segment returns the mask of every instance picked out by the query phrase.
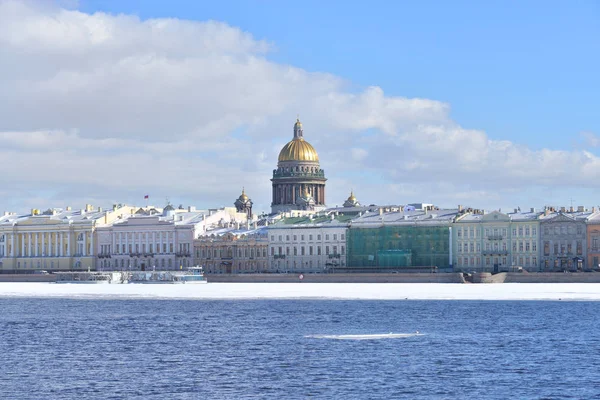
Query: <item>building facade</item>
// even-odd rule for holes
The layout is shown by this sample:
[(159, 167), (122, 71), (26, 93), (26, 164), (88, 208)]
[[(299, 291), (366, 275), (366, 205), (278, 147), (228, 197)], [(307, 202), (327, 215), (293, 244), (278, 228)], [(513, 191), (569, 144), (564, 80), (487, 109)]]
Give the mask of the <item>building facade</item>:
[(421, 209), (411, 206), (407, 210), (403, 207), (395, 211), (387, 211), (383, 208), (376, 211), (369, 211), (353, 219), (348, 232), (348, 269), (375, 270), (386, 270), (390, 269), (399, 270), (448, 270), (452, 268), (452, 246), (451, 224), (457, 214), (457, 210), (440, 210), (431, 206)]
[(336, 268), (343, 268), (347, 266), (346, 255), (346, 239), (348, 224), (351, 218), (340, 214), (332, 213), (327, 214), (285, 218), (269, 227), (268, 231), (269, 239), (269, 268), (271, 272), (286, 272), (295, 273), (318, 272), (334, 272)]
[(81, 210), (72, 210), (70, 206), (63, 209), (50, 209), (43, 212), (34, 209), (29, 215), (20, 216), (13, 214), (5, 214), (0, 220), (0, 271), (6, 273), (21, 273), (39, 270), (56, 271), (79, 270), (96, 270), (97, 240), (97, 230), (109, 225), (124, 215), (129, 215), (135, 208), (130, 206), (122, 205), (116, 205), (106, 211), (101, 208), (95, 208), (88, 204)]
[(197, 210), (193, 207), (175, 209), (169, 205), (162, 210), (153, 208), (141, 209), (137, 212), (112, 224), (98, 229), (98, 269), (103, 270), (176, 270), (188, 268), (194, 265), (194, 240), (212, 227), (227, 224), (245, 224), (247, 216), (244, 212), (238, 213), (235, 208), (230, 207), (219, 209)]
[(231, 227), (213, 230), (209, 230), (194, 241), (195, 264), (202, 266), (207, 273), (222, 274), (261, 273), (268, 272), (268, 238), (266, 226), (259, 227), (257, 222), (253, 228), (240, 229)]
[(298, 119), (294, 126), (294, 132), (293, 139), (285, 145), (279, 153), (277, 169), (273, 170), (272, 185), (272, 201), (271, 208), (273, 213), (295, 210), (310, 210), (319, 211), (325, 209), (325, 184), (326, 180), (324, 171), (320, 168), (319, 157), (313, 146), (304, 139), (302, 124)]
[(541, 234), (542, 256), (541, 254), (542, 263), (541, 270), (548, 272), (573, 271), (582, 270), (585, 263), (585, 259), (587, 255), (587, 229), (586, 222), (592, 213), (584, 211), (578, 212), (553, 212), (553, 210), (547, 210), (541, 218), (540, 226)]

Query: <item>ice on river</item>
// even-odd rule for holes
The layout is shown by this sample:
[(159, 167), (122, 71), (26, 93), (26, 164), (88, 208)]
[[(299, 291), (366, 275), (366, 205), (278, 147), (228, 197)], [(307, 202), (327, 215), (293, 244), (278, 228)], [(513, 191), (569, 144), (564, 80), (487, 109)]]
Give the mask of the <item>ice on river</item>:
[(120, 299), (124, 298), (173, 299), (346, 299), (369, 300), (600, 300), (600, 283), (570, 283), (548, 284), (544, 283), (464, 284), (410, 283), (307, 283), (210, 283), (206, 285), (102, 284), (11, 283), (0, 283), (0, 297), (50, 297)]

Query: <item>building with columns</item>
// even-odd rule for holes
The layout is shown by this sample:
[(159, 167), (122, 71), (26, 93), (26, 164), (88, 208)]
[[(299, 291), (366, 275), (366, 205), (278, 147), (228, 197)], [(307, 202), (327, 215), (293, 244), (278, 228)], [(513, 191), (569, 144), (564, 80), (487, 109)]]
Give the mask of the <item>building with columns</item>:
[(96, 230), (100, 227), (109, 225), (124, 215), (128, 215), (135, 209), (131, 206), (117, 205), (106, 211), (101, 208), (95, 208), (88, 204), (81, 210), (72, 210), (69, 206), (64, 209), (49, 209), (43, 212), (34, 208), (29, 215), (18, 215), (6, 212), (0, 219), (0, 273), (21, 273), (39, 270), (58, 271), (96, 269)]
[(304, 139), (302, 124), (298, 119), (294, 126), (294, 132), (293, 139), (285, 145), (279, 153), (277, 169), (273, 170), (272, 185), (272, 202), (271, 207), (273, 213), (295, 210), (319, 211), (325, 209), (325, 184), (326, 180), (324, 171), (320, 167), (318, 154), (312, 145)]
[(112, 224), (98, 228), (97, 234), (98, 254), (98, 260), (97, 265), (99, 270), (176, 270), (188, 268), (194, 265), (194, 240), (198, 237), (205, 234), (206, 230), (219, 225), (232, 223), (237, 224), (246, 223), (248, 215), (244, 212), (238, 212), (234, 207), (227, 207), (219, 209), (197, 210), (193, 207), (176, 209), (168, 204), (163, 210), (149, 207), (140, 209), (135, 213)]

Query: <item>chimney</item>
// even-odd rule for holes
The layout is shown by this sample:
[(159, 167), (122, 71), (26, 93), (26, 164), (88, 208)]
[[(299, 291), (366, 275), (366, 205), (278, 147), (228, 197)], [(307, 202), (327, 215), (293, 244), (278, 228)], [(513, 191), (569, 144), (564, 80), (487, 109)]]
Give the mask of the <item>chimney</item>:
[(514, 210), (514, 214), (515, 214), (519, 211), (518, 210), (516, 207)]
[(379, 208), (379, 214), (380, 216), (383, 215), (383, 209), (381, 208)]
[(572, 205), (569, 209), (569, 212), (572, 212), (570, 213), (574, 212), (574, 208)]
[(98, 207), (97, 210), (98, 212), (102, 212), (102, 207)]
[(463, 206), (459, 204), (458, 207), (458, 212), (462, 212), (463, 210)]
[(564, 212), (562, 213), (566, 212), (566, 207), (561, 207), (560, 210), (560, 212)]
[(115, 211), (117, 210), (118, 206), (117, 204), (113, 204), (112, 206), (112, 210)]
[(66, 211), (71, 211), (72, 210), (71, 206), (66, 206)]
[(188, 212), (195, 212), (196, 210), (195, 206), (188, 206)]
[(577, 209), (578, 212), (584, 212), (585, 210), (584, 206), (578, 206)]
[(86, 204), (85, 209), (86, 212), (90, 212), (93, 211), (93, 206), (90, 204)]
[(550, 208), (546, 207), (544, 211), (544, 215), (547, 216), (550, 214), (551, 210)]
[(592, 213), (595, 213), (596, 211), (596, 207), (594, 207), (596, 206), (592, 207)]
[(530, 207), (530, 212), (533, 213), (537, 212), (536, 211), (536, 209), (532, 207), (531, 209)]

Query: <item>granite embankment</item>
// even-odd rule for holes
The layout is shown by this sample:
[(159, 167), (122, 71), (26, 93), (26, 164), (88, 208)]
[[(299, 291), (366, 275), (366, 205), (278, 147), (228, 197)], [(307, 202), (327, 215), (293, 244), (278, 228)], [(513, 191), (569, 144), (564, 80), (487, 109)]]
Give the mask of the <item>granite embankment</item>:
[(50, 274), (0, 274), (0, 282), (43, 282), (41, 283), (48, 282), (56, 282), (56, 275)]
[(336, 273), (334, 274), (303, 274), (301, 279), (299, 274), (208, 274), (206, 279), (210, 282), (243, 282), (248, 283), (253, 282), (270, 283), (298, 282), (323, 283), (465, 283), (462, 273)]

